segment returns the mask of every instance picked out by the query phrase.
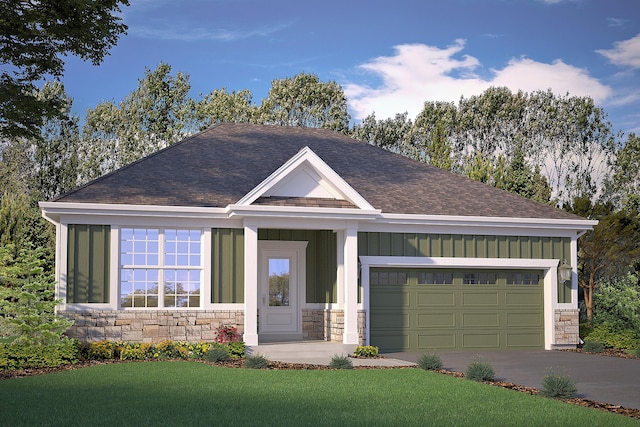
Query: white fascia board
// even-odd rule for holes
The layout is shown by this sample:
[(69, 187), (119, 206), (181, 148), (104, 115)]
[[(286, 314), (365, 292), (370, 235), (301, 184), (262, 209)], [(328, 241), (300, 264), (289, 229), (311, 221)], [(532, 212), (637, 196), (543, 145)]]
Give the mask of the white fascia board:
[(339, 175), (316, 154), (307, 146), (302, 149), (290, 159), (236, 203), (234, 206), (249, 206), (257, 199), (268, 192), (274, 186), (279, 183), (305, 162), (308, 162), (317, 173), (340, 192), (349, 201), (359, 208), (366, 211), (375, 210), (364, 198)]
[(43, 216), (48, 220), (57, 223), (62, 216), (75, 215), (89, 216), (132, 217), (138, 216), (162, 218), (186, 218), (217, 219), (228, 218), (227, 210), (223, 208), (176, 206), (142, 205), (112, 204), (84, 203), (52, 202), (40, 202), (39, 205), (43, 212)]
[(309, 207), (287, 206), (251, 205), (240, 205), (236, 204), (227, 207), (228, 214), (230, 218), (238, 217), (243, 218), (275, 218), (306, 219), (311, 218), (315, 219), (338, 220), (348, 220), (371, 221), (379, 217), (380, 211), (375, 209), (367, 210), (351, 208), (327, 208)]
[(521, 235), (525, 232), (533, 232), (552, 235), (557, 235), (564, 232), (569, 237), (584, 233), (598, 224), (596, 220), (529, 218), (498, 217), (464, 216), (425, 215), (393, 214), (383, 213), (373, 222), (363, 225), (359, 231), (377, 231), (416, 232), (417, 228), (426, 229), (430, 232), (439, 233), (450, 233), (459, 234), (463, 232), (471, 234), (494, 234)]

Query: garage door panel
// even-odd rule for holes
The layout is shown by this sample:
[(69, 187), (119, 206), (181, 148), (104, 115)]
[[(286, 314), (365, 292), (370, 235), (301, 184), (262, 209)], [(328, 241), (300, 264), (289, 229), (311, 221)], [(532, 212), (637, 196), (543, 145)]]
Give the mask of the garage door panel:
[(506, 333), (506, 344), (508, 348), (538, 348), (544, 345), (544, 338), (542, 333), (538, 330), (532, 330), (530, 331), (512, 331)]
[(409, 338), (408, 334), (399, 334), (395, 332), (388, 333), (382, 333), (376, 334), (376, 346), (385, 349), (385, 351), (402, 351), (408, 348), (412, 348), (409, 344)]
[(371, 316), (371, 329), (387, 329), (398, 330), (398, 328), (407, 328), (411, 326), (409, 319), (409, 313), (402, 313), (387, 311), (376, 312), (376, 316)]
[(500, 333), (493, 331), (462, 331), (462, 346), (464, 349), (487, 348), (500, 348)]
[(417, 291), (417, 307), (454, 307), (456, 301), (455, 297), (455, 293), (453, 290), (449, 291), (435, 291), (429, 292), (426, 290)]
[(508, 328), (515, 327), (543, 327), (543, 317), (542, 313), (538, 312), (510, 312), (506, 314), (506, 325)]
[(512, 306), (524, 306), (537, 307), (542, 304), (542, 296), (540, 291), (524, 291), (526, 290), (516, 291), (505, 291), (505, 303), (507, 307)]
[(499, 313), (493, 312), (488, 312), (484, 313), (480, 312), (462, 312), (462, 326), (465, 327), (496, 327), (496, 328), (500, 326), (500, 318)]
[(371, 300), (370, 304), (375, 307), (386, 308), (409, 307), (409, 294), (405, 292), (400, 292), (402, 291), (398, 289), (391, 291), (382, 291), (371, 295)]
[(456, 318), (455, 313), (431, 313), (419, 312), (417, 315), (417, 322), (416, 326), (419, 328), (423, 328), (427, 329), (431, 328), (456, 327)]
[(464, 291), (462, 294), (462, 305), (466, 306), (499, 307), (499, 295), (498, 291), (480, 291), (476, 292), (470, 291)]
[(432, 334), (426, 333), (419, 333), (417, 337), (417, 345), (418, 349), (422, 350), (435, 349), (452, 350), (456, 349), (457, 345), (456, 332), (451, 332), (449, 333), (436, 333)]

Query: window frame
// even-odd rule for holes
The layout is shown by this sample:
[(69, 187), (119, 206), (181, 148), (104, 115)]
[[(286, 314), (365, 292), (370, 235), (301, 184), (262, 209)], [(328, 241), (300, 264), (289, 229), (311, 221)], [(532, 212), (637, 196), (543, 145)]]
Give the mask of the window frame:
[[(205, 229), (196, 227), (160, 226), (120, 226), (117, 245), (118, 257), (118, 270), (117, 305), (118, 309), (129, 310), (185, 310), (202, 309), (205, 303), (204, 286), (205, 255), (204, 251)], [(123, 284), (128, 282), (123, 276), (128, 269), (133, 279), (136, 270), (145, 272), (145, 277), (152, 271), (157, 271), (157, 295), (149, 292), (144, 293), (145, 306), (135, 306), (135, 281), (131, 281), (131, 294), (123, 294)], [(168, 293), (166, 280), (171, 280), (175, 284), (179, 283), (178, 272), (187, 272), (187, 284), (198, 283), (197, 293), (192, 294), (188, 284), (186, 293), (177, 293), (177, 285), (172, 293)], [(127, 230), (131, 231), (130, 237), (134, 237), (137, 230), (144, 230), (146, 240), (123, 240), (128, 237)], [(141, 246), (141, 242), (145, 242), (145, 264), (136, 264), (135, 256), (144, 254), (138, 250)], [(187, 306), (167, 306), (168, 298), (172, 298), (175, 304), (179, 298), (186, 298)], [(131, 264), (124, 263), (128, 254), (124, 246), (126, 242), (130, 242), (131, 248)], [(187, 255), (187, 265), (179, 265), (178, 257)], [(123, 299), (128, 295), (133, 295), (130, 305), (123, 305)], [(180, 243), (186, 244), (187, 249), (186, 254), (182, 254), (178, 249)], [(148, 306), (149, 296), (157, 298), (157, 304), (153, 306)], [(149, 239), (149, 232), (157, 232), (157, 241)], [(157, 252), (149, 251), (150, 243), (157, 243)], [(187, 239), (183, 241), (179, 238), (181, 232), (187, 232)], [(168, 245), (174, 242), (176, 249), (168, 253)], [(174, 230), (175, 239), (168, 239), (167, 233)], [(198, 242), (194, 241), (191, 232), (198, 232)], [(194, 297), (198, 298), (198, 305), (189, 305)], [(198, 255), (192, 252), (193, 244), (197, 244)], [(193, 265), (194, 256), (198, 256), (197, 265)], [(153, 255), (157, 255), (157, 263), (153, 264)], [(192, 272), (196, 272), (196, 278), (192, 277)], [(173, 274), (173, 279), (165, 279)], [(150, 254), (152, 260), (149, 264)], [(144, 283), (149, 283), (148, 278)], [(175, 259), (172, 263), (170, 258)]]

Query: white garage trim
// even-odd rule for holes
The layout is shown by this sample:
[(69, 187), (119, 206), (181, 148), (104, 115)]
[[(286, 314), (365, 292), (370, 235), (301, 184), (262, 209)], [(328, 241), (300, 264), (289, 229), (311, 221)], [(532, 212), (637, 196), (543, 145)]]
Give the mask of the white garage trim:
[(554, 259), (484, 258), (422, 257), (365, 256), (359, 256), (362, 267), (361, 276), (361, 282), (363, 290), (362, 301), (366, 316), (366, 344), (370, 343), (370, 293), (369, 273), (371, 267), (441, 268), (476, 269), (480, 268), (493, 269), (540, 269), (544, 271), (544, 333), (545, 349), (551, 350), (555, 341), (554, 315), (555, 309), (558, 305), (557, 299), (557, 270), (560, 260)]

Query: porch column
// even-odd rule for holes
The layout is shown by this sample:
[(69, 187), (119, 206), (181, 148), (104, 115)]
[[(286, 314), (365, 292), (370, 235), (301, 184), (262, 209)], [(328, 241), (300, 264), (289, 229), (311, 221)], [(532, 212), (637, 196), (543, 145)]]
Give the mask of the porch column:
[(258, 305), (257, 286), (258, 279), (257, 268), (258, 264), (257, 257), (258, 247), (257, 226), (245, 224), (244, 229), (244, 331), (243, 340), (247, 346), (258, 345), (257, 309)]
[(348, 228), (343, 231), (343, 275), (344, 315), (344, 321), (343, 344), (359, 344), (357, 304), (358, 288), (357, 283), (358, 279), (357, 228)]

